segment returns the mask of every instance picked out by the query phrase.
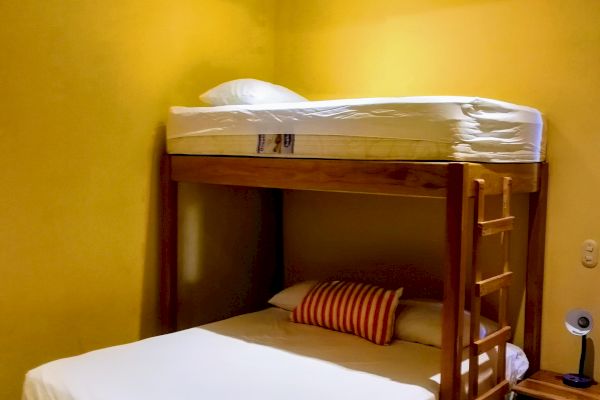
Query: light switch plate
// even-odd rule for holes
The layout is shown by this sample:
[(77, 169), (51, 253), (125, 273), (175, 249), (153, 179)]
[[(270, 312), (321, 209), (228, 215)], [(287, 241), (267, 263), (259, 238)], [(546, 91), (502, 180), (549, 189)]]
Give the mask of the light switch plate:
[(588, 239), (583, 242), (581, 254), (581, 262), (585, 267), (592, 268), (596, 266), (598, 262), (598, 246), (596, 240)]

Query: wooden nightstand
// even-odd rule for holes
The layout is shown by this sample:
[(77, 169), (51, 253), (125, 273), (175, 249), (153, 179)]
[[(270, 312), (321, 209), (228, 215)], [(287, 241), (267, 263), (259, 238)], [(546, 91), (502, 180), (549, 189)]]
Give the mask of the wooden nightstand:
[[(516, 393), (527, 396), (534, 399), (559, 400), (600, 400), (600, 385), (595, 384), (588, 388), (584, 389), (573, 388), (562, 383), (562, 375), (554, 372), (541, 370), (535, 373), (530, 377), (519, 383), (513, 390)], [(523, 398), (523, 396), (519, 396), (518, 398)]]

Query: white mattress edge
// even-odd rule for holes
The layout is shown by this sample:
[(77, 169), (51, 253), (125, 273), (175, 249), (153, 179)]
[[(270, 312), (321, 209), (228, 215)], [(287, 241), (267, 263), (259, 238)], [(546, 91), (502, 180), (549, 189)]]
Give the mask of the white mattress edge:
[(349, 105), (349, 106), (372, 105), (399, 104), (470, 104), (480, 102), (493, 104), (500, 107), (526, 111), (538, 114), (542, 114), (540, 111), (532, 107), (520, 105), (505, 101), (477, 96), (408, 96), (404, 97), (387, 97), (355, 98), (320, 100), (303, 102), (281, 103), (267, 103), (251, 105), (198, 106), (171, 106), (170, 111), (175, 113), (188, 112), (225, 112), (245, 110), (255, 111), (268, 110), (301, 109), (306, 108), (327, 107)]

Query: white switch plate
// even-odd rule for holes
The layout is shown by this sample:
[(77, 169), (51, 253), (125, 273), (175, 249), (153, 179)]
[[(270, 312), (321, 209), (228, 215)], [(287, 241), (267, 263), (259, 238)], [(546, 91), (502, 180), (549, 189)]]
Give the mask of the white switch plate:
[(596, 266), (598, 262), (598, 247), (597, 242), (591, 239), (583, 241), (581, 256), (581, 262), (585, 267), (592, 268)]

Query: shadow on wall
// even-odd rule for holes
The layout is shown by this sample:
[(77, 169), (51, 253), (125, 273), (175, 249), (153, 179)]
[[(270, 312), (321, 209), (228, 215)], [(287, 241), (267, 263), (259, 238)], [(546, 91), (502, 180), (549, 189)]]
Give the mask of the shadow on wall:
[(213, 185), (180, 184), (179, 214), (179, 234), (182, 239), (179, 243), (179, 302), (180, 308), (178, 328), (183, 329), (205, 323), (264, 308), (269, 297), (275, 270), (273, 198), (270, 191), (243, 187), (225, 187)]
[[(274, 231), (271, 192), (264, 190), (181, 183), (179, 187), (179, 244), (178, 248), (179, 266), (178, 288), (179, 308), (178, 329), (183, 329), (263, 308), (271, 294), (275, 270)], [(160, 218), (159, 183), (153, 182), (151, 192), (147, 233), (146, 261), (144, 265), (140, 336), (144, 338), (159, 334), (160, 252), (159, 222)], [(164, 150), (162, 145), (164, 129), (160, 127), (155, 148), (157, 163)], [(158, 176), (158, 166), (155, 166), (153, 176)]]
[(586, 357), (584, 368), (584, 374), (589, 377), (594, 377), (595, 365), (595, 349), (594, 342), (592, 338), (588, 337), (586, 340), (586, 344), (587, 348)]
[(160, 239), (159, 234), (160, 208), (160, 189), (159, 180), (160, 159), (165, 150), (164, 138), (165, 136), (165, 126), (161, 124), (155, 129), (152, 144), (152, 157), (151, 175), (149, 178), (149, 188), (148, 213), (146, 231), (146, 252), (144, 261), (142, 291), (141, 301), (140, 330), (139, 334), (141, 338), (144, 338), (156, 335), (160, 333), (159, 315), (159, 287)]
[[(366, 7), (364, 2), (350, 2), (339, 0), (333, 1), (340, 3), (340, 7), (320, 7), (320, 0), (306, 0), (299, 4), (294, 0), (283, 0), (280, 7), (284, 10), (290, 10), (285, 14), (280, 14), (282, 27), (293, 27), (293, 29), (304, 29), (323, 28), (319, 25), (325, 17), (333, 26), (342, 27), (346, 25), (353, 26), (358, 20), (362, 23), (374, 22), (381, 23), (388, 19), (400, 16), (438, 12), (444, 9), (479, 5), (486, 2), (496, 2), (500, 0), (455, 0), (451, 1), (443, 0), (408, 1), (404, 0), (371, 0)], [(302, 13), (302, 18), (297, 17)]]
[(286, 192), (285, 211), (286, 285), (309, 279), (344, 279), (362, 281), (390, 288), (404, 287), (403, 297), (424, 297), (441, 299), (443, 294), (442, 270), (443, 266), (444, 220), (444, 201), (437, 199), (421, 199), (385, 196), (332, 193), (295, 192)]
[(236, 0), (221, 0), (222, 3), (226, 3), (244, 10), (244, 15), (247, 15), (253, 18), (259, 26), (266, 25), (270, 21), (269, 14), (265, 12), (261, 13), (256, 12), (257, 7), (266, 3), (271, 3), (271, 6), (265, 5), (264, 8), (266, 10), (270, 10), (274, 14), (276, 11), (281, 0), (242, 0), (244, 1)]

